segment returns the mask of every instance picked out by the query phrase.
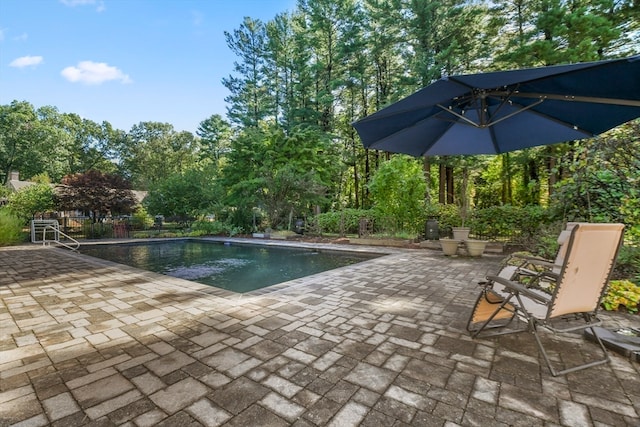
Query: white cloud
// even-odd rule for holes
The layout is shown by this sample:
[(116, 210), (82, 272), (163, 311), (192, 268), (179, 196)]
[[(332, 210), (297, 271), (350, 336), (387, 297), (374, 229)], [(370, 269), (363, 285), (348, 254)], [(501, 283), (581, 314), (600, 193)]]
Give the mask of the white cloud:
[(102, 0), (96, 1), (98, 0), (60, 0), (61, 3), (67, 6), (71, 7), (91, 5), (96, 5), (97, 9), (95, 9), (99, 12), (103, 12), (106, 8)]
[(78, 82), (90, 85), (98, 85), (108, 81), (115, 80), (125, 84), (133, 82), (129, 77), (116, 67), (110, 66), (105, 63), (98, 63), (91, 61), (80, 61), (77, 65), (64, 68), (61, 73), (69, 82)]
[(23, 56), (12, 61), (9, 66), (18, 68), (22, 68), (31, 66), (35, 67), (43, 62), (43, 56)]

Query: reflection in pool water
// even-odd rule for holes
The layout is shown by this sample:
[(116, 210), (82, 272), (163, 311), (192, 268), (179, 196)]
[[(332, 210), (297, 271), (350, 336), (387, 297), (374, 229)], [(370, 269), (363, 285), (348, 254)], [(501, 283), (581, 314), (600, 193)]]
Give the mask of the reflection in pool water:
[(237, 292), (247, 292), (290, 280), (371, 259), (380, 255), (346, 252), (342, 252), (254, 245), (192, 240), (179, 240), (181, 241), (108, 245), (86, 245), (79, 249), (81, 253), (140, 268)]

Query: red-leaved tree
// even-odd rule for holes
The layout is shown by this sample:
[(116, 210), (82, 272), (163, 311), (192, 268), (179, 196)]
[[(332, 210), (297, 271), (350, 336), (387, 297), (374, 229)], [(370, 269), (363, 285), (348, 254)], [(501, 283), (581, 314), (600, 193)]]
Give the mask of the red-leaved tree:
[(94, 223), (109, 213), (113, 215), (130, 213), (136, 202), (129, 182), (120, 176), (93, 170), (65, 176), (60, 185), (56, 187), (56, 196), (58, 207), (63, 210), (80, 210), (91, 213)]

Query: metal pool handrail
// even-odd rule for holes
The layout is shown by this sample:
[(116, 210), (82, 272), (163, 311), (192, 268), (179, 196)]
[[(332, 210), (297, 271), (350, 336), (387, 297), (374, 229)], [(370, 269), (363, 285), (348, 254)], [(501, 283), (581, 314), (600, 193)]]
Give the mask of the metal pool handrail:
[[(75, 251), (80, 247), (80, 243), (76, 240), (70, 236), (61, 231), (56, 227), (52, 225), (46, 225), (43, 229), (43, 246), (47, 245), (46, 233), (48, 229), (54, 230), (54, 237), (53, 241), (71, 250)], [(75, 243), (75, 248), (59, 240), (59, 236), (60, 234), (67, 238)]]

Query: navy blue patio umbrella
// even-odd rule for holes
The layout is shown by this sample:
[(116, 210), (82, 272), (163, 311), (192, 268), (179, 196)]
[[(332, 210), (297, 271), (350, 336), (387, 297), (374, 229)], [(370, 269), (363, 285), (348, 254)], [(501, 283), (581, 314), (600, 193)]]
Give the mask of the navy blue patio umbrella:
[(574, 64), (446, 77), (379, 111), (353, 123), (366, 148), (417, 156), (477, 154), (497, 154), (536, 146), (592, 137), (640, 116), (640, 55), (627, 58)]

